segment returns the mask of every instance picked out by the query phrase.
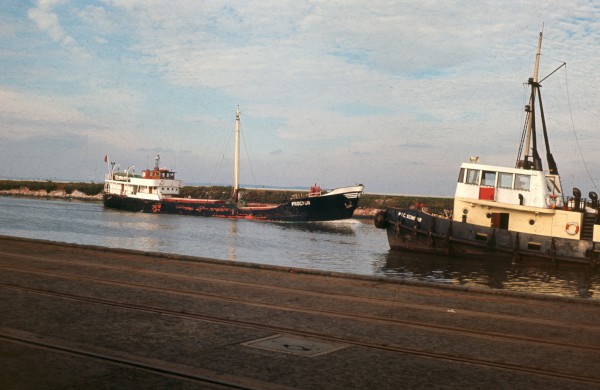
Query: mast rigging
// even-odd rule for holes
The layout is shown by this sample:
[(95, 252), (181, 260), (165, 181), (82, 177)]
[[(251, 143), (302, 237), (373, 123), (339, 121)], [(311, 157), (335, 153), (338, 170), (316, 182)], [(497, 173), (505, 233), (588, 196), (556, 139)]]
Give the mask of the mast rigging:
[[(541, 81), (545, 80), (567, 63), (564, 63), (540, 81), (538, 81), (539, 63), (541, 53), (542, 33), (540, 31), (533, 78), (528, 79), (528, 83), (531, 87), (531, 93), (529, 103), (524, 110), (527, 112), (526, 121), (526, 126), (522, 137), (517, 160), (517, 167), (521, 166), (526, 169), (542, 171), (543, 167), (537, 146), (537, 141), (535, 111), (536, 95), (538, 101), (543, 134), (549, 173), (554, 175), (558, 175), (558, 171), (556, 163), (551, 152), (542, 101), (541, 92)], [(524, 149), (525, 155), (523, 161), (519, 160)], [(523, 149), (523, 143), (525, 143), (525, 147)]]

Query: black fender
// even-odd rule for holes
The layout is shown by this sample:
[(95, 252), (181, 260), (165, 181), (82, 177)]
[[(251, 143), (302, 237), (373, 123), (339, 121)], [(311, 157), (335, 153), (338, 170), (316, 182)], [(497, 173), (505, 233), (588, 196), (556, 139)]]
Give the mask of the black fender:
[(374, 219), (374, 226), (380, 229), (386, 229), (388, 223), (385, 211), (380, 211), (375, 214)]

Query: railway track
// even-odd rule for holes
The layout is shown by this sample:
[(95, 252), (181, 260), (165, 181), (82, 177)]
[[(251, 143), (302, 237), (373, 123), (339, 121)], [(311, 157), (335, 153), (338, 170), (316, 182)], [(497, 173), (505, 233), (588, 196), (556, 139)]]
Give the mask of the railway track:
[[(573, 348), (600, 352), (600, 346), (585, 344), (562, 343), (555, 341), (530, 337), (520, 337), (514, 335), (433, 324), (421, 321), (411, 321), (379, 316), (361, 314), (354, 312), (308, 308), (299, 306), (268, 303), (237, 297), (227, 297), (220, 294), (195, 291), (176, 288), (169, 288), (129, 282), (110, 280), (94, 277), (77, 275), (69, 273), (40, 270), (30, 268), (0, 265), (0, 269), (17, 271), (31, 274), (65, 278), (107, 285), (118, 286), (133, 289), (142, 289), (152, 292), (159, 292), (183, 296), (200, 297), (216, 301), (238, 303), (252, 306), (284, 311), (326, 316), (413, 327), (434, 331), (449, 332), (472, 337), (476, 337), (504, 341), (515, 341), (535, 344)], [(508, 319), (528, 325), (549, 325), (557, 327), (566, 327), (570, 331), (574, 329), (586, 330), (597, 332), (600, 339), (600, 325), (575, 324), (559, 321), (528, 318), (460, 310), (461, 315), (468, 317), (483, 317), (493, 319)], [(429, 305), (412, 304), (382, 299), (376, 299), (343, 295), (338, 295), (337, 298), (347, 301), (371, 302), (388, 305), (396, 309), (422, 309), (428, 311), (439, 312), (446, 309)], [(307, 294), (321, 298), (331, 298), (331, 294), (309, 291), (300, 291), (296, 289), (268, 286), (257, 286), (239, 282), (219, 281), (219, 283), (240, 286), (269, 291)], [(74, 297), (67, 294), (61, 294), (43, 290), (26, 288), (21, 288), (22, 290), (95, 303), (109, 304), (109, 302), (83, 297)], [(152, 271), (139, 270), (135, 272), (129, 268), (111, 267), (101, 266), (106, 269), (157, 275), (164, 277), (168, 274)], [(207, 278), (167, 275), (175, 279), (192, 279), (196, 281), (207, 281)], [(17, 286), (0, 283), (4, 288), (20, 288)], [(209, 316), (200, 318), (204, 320), (210, 320)], [(161, 308), (154, 311), (163, 313)], [(140, 309), (136, 306), (131, 308)]]
[[(232, 305), (248, 307), (253, 311), (262, 310), (286, 313), (294, 318), (302, 316), (342, 322), (359, 328), (374, 329), (385, 327), (398, 332), (415, 331), (434, 337), (445, 336), (468, 342), (518, 346), (527, 349), (545, 349), (559, 355), (566, 352), (597, 361), (600, 354), (599, 343), (573, 342), (559, 337), (552, 339), (524, 334), (516, 334), (422, 320), (395, 318), (389, 310), (414, 310), (432, 316), (459, 314), (465, 322), (474, 321), (510, 322), (510, 328), (548, 327), (555, 333), (583, 332), (600, 340), (600, 325), (594, 322), (579, 323), (562, 319), (541, 318), (465, 309), (457, 309), (450, 314), (447, 307), (410, 302), (394, 294), (386, 296), (368, 296), (340, 292), (335, 289), (324, 291), (272, 283), (259, 285), (248, 281), (226, 279), (162, 269), (153, 269), (147, 264), (126, 265), (101, 263), (73, 256), (68, 260), (29, 254), (0, 251), (0, 290), (85, 305), (106, 307), (272, 333), (323, 340), (344, 345), (511, 372), (565, 380), (584, 386), (600, 386), (600, 377), (596, 371), (585, 375), (532, 364), (526, 365), (518, 360), (508, 361), (486, 357), (466, 356), (443, 350), (410, 347), (393, 340), (381, 339), (374, 335), (296, 326), (292, 323), (239, 318), (235, 315), (217, 314), (208, 310), (204, 312), (175, 309), (159, 304), (138, 303), (134, 295), (161, 296), (163, 301), (201, 300), (212, 305)], [(223, 374), (187, 365), (146, 358), (116, 350), (77, 344), (67, 340), (22, 332), (0, 325), (0, 338), (6, 341), (95, 359), (195, 381), (225, 388), (278, 388), (274, 383), (257, 381), (251, 378), (231, 376), (223, 380)], [(329, 305), (294, 304), (282, 298), (280, 302), (268, 301), (264, 296), (296, 296), (300, 302), (332, 300), (339, 304), (335, 310)], [(93, 291), (123, 291), (118, 298), (96, 296)], [(376, 306), (384, 311), (370, 313), (352, 309), (361, 305)], [(153, 265), (173, 264), (174, 260), (161, 260)], [(208, 284), (213, 285), (205, 291), (193, 287)], [(86, 285), (88, 289), (76, 290), (72, 285)], [(222, 292), (230, 290), (239, 291), (231, 294)], [(22, 283), (12, 282), (13, 276)], [(450, 297), (454, 293), (441, 291)], [(483, 299), (493, 300), (497, 297)]]
[(88, 358), (110, 364), (120, 365), (150, 373), (161, 375), (166, 375), (198, 383), (204, 388), (217, 389), (243, 389), (247, 390), (260, 389), (285, 389), (285, 387), (246, 378), (237, 378), (233, 376), (228, 376), (212, 371), (181, 364), (176, 364), (156, 359), (146, 358), (142, 356), (129, 354), (119, 351), (74, 343), (63, 339), (57, 339), (28, 332), (16, 331), (10, 328), (0, 327), (0, 340), (42, 350)]

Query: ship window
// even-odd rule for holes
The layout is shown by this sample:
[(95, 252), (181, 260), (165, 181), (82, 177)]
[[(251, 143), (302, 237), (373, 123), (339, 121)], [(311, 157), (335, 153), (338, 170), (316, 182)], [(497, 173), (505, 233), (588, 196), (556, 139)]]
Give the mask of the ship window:
[(513, 174), (509, 173), (499, 173), (498, 182), (498, 187), (503, 188), (512, 188), (513, 176)]
[(465, 170), (464, 168), (460, 168), (460, 170), (458, 180), (459, 183), (464, 183)]
[(546, 183), (548, 191), (553, 193), (554, 194), (561, 194), (562, 192), (559, 184), (561, 184), (557, 181), (557, 177), (553, 176), (546, 176)]
[(488, 186), (492, 187), (495, 186), (496, 172), (486, 171), (484, 171), (482, 177), (482, 181), (481, 185), (484, 186)]
[(531, 176), (529, 175), (516, 174), (515, 177), (515, 181), (514, 188), (518, 190), (529, 190), (530, 186)]
[(480, 171), (478, 170), (468, 169), (467, 172), (467, 176), (466, 183), (469, 184), (473, 184), (478, 185), (479, 183), (479, 175)]

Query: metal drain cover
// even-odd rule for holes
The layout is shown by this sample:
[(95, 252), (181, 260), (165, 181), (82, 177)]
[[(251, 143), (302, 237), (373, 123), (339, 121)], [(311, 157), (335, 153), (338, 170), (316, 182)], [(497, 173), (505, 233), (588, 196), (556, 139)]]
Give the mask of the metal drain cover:
[(315, 339), (302, 338), (294, 336), (279, 335), (276, 335), (244, 343), (242, 345), (266, 350), (293, 354), (303, 356), (311, 357), (325, 354), (347, 347), (347, 345), (338, 343), (325, 342)]

